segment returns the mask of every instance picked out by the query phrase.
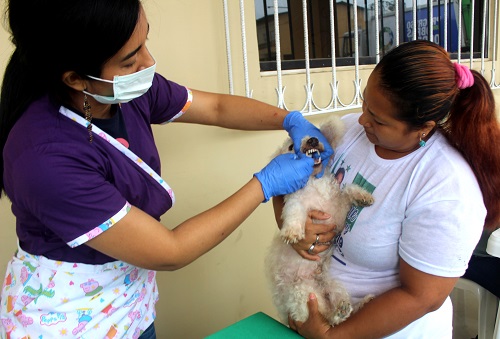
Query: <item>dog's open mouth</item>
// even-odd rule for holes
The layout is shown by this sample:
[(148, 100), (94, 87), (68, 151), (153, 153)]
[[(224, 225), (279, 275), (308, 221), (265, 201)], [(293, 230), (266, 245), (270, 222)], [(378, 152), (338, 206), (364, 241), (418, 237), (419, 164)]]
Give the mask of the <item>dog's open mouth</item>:
[(314, 166), (317, 166), (321, 164), (320, 150), (314, 148), (312, 149), (310, 149), (305, 152), (306, 156), (310, 157), (314, 159)]

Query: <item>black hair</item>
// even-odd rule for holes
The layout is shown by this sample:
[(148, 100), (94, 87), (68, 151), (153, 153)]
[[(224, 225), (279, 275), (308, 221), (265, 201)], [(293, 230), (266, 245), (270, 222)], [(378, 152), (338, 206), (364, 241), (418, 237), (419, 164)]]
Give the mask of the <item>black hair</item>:
[[(99, 76), (103, 66), (112, 56), (116, 54), (129, 39), (133, 32), (139, 17), (141, 5), (139, 0), (9, 0), (5, 13), (9, 27), (14, 50), (5, 71), (0, 96), (0, 150), (2, 154), (9, 133), (15, 123), (30, 104), (39, 97), (47, 95), (58, 104), (68, 103), (69, 89), (62, 81), (62, 75), (68, 71), (74, 71), (82, 77), (88, 75)], [(0, 157), (0, 194), (4, 191), (3, 174), (3, 157)]]

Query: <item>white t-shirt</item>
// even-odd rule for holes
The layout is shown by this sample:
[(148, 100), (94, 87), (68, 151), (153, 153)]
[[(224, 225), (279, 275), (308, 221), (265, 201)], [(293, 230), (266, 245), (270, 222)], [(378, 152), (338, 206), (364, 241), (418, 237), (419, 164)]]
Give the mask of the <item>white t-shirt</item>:
[[(363, 128), (358, 122), (359, 114), (350, 114), (343, 117), (347, 132), (336, 152), (331, 169), (333, 174), (344, 171), (342, 186), (348, 183), (356, 183), (373, 193), (375, 203), (369, 207), (353, 207), (346, 218), (346, 228), (336, 238), (331, 270), (332, 277), (341, 281), (356, 302), (368, 294), (378, 295), (400, 285), (398, 263), (400, 258), (413, 267), (428, 274), (446, 277), (459, 277), (464, 274), (469, 260), (482, 232), (486, 211), (477, 181), (470, 167), (457, 150), (450, 146), (445, 137), (439, 132), (434, 133), (425, 146), (399, 159), (393, 160), (382, 159), (376, 154), (374, 146), (367, 138)], [(440, 309), (423, 317), (390, 338), (451, 338), (452, 308), (449, 298)]]

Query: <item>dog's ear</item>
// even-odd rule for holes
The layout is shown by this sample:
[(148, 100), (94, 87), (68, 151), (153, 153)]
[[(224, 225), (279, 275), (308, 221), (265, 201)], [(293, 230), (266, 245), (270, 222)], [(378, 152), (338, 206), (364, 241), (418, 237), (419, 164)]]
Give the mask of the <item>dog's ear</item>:
[(320, 130), (327, 139), (334, 150), (340, 142), (344, 134), (344, 125), (339, 116), (334, 115), (320, 125)]
[(272, 159), (281, 154), (290, 153), (294, 152), (293, 147), (293, 142), (291, 138), (289, 137), (287, 137), (281, 146), (273, 153), (271, 157)]

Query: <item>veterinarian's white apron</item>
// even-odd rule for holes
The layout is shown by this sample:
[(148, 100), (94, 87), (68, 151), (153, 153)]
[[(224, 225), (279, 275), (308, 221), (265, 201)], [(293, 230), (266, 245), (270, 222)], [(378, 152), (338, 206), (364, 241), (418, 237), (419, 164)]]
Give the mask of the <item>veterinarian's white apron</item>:
[[(106, 338), (138, 338), (153, 322), (156, 316), (154, 306), (158, 298), (156, 282), (156, 272), (136, 267), (121, 261), (116, 261), (100, 265), (94, 265), (56, 261), (40, 256), (32, 255), (24, 251), (20, 247), (8, 265), (0, 302), (1, 316), (0, 339), (27, 338), (50, 339), (60, 337), (93, 339)], [(138, 157), (115, 139), (94, 125), (93, 131), (114, 146), (157, 181), (171, 195), (172, 203), (176, 202), (173, 191), (163, 179)], [(89, 122), (73, 112), (62, 107), (59, 112), (86, 128)], [(76, 240), (75, 246), (84, 243), (93, 234), (85, 234)], [(124, 208), (129, 209), (128, 203)]]
[(92, 265), (54, 261), (41, 256), (31, 255), (19, 248), (8, 266), (2, 294), (4, 298), (1, 302), (2, 314), (10, 316), (1, 319), (2, 323), (0, 334), (0, 338), (30, 338), (51, 339), (59, 336), (73, 338), (136, 338), (151, 325), (155, 317), (154, 305), (158, 299), (158, 295), (154, 271), (139, 268), (123, 262), (117, 261), (101, 265)]

